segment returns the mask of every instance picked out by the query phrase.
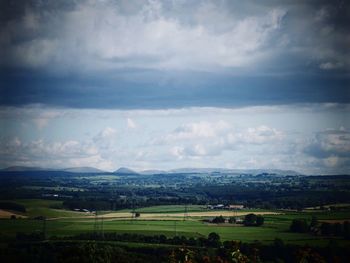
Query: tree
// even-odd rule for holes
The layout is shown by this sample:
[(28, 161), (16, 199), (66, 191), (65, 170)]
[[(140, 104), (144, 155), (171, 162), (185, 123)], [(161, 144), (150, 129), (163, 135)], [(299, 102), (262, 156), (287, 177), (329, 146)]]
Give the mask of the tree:
[(220, 238), (219, 234), (215, 233), (216, 232), (211, 232), (208, 236), (208, 245), (210, 246), (217, 247), (219, 246), (221, 242), (220, 243)]
[(339, 223), (335, 223), (333, 227), (334, 235), (336, 236), (340, 236), (342, 235), (344, 231), (343, 224)]
[(290, 226), (290, 231), (293, 232), (302, 233), (306, 233), (308, 231), (308, 227), (307, 223), (305, 219), (293, 219), (293, 220)]
[(321, 228), (321, 234), (324, 235), (332, 235), (334, 233), (332, 224), (330, 223), (324, 222), (326, 223), (322, 223)]
[(276, 238), (275, 237), (274, 242), (273, 244), (275, 248), (280, 249), (284, 247), (284, 243), (282, 239), (278, 238)]
[(221, 215), (217, 217), (215, 217), (212, 221), (212, 223), (216, 223), (217, 224), (221, 223), (225, 223), (225, 218)]
[(260, 215), (258, 215), (256, 219), (256, 226), (262, 226), (264, 223), (264, 217)]
[(316, 216), (312, 216), (312, 218), (310, 224), (310, 229), (317, 226), (318, 224), (318, 220)]
[(256, 225), (257, 216), (255, 214), (251, 213), (252, 214), (248, 214), (245, 216), (244, 223), (245, 226), (252, 226)]
[(236, 223), (236, 218), (234, 217), (230, 217), (229, 219), (229, 223), (234, 224)]

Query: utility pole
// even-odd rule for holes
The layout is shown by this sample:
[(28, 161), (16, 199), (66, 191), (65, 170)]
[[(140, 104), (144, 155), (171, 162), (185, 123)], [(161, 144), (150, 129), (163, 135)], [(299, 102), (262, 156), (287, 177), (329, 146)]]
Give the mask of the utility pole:
[(98, 233), (98, 217), (97, 213), (98, 213), (96, 209), (95, 213), (94, 222), (94, 232), (96, 236)]
[(185, 204), (184, 215), (183, 221), (186, 221), (188, 217), (188, 206), (189, 205)]
[(135, 204), (135, 200), (133, 197), (132, 204), (132, 218), (136, 218)]
[(46, 239), (46, 235), (47, 237), (46, 233), (47, 229), (46, 231), (46, 217), (43, 217), (43, 228), (42, 233), (43, 231), (43, 237), (45, 241)]
[(94, 225), (94, 232), (96, 237), (99, 236), (103, 238), (104, 238), (104, 220), (103, 216), (101, 217), (98, 216), (98, 212), (96, 210), (95, 214)]
[(102, 239), (104, 239), (104, 218), (102, 215), (101, 220), (101, 231)]
[(174, 224), (174, 233), (176, 237), (177, 235), (177, 222), (175, 219)]

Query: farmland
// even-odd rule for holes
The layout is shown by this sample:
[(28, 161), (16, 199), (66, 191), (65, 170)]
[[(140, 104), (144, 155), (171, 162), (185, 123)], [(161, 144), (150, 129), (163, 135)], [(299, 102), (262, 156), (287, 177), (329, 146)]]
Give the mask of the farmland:
[[(286, 243), (301, 244), (326, 245), (329, 240), (322, 237), (307, 234), (289, 233), (289, 226), (292, 219), (297, 218), (304, 218), (310, 222), (311, 216), (314, 215), (321, 220), (350, 220), (350, 213), (346, 211), (329, 213), (319, 211), (311, 212), (261, 211), (259, 209), (242, 211), (208, 211), (202, 206), (190, 206), (185, 219), (184, 217), (184, 206), (157, 206), (141, 208), (135, 211), (140, 211), (140, 217), (136, 218), (132, 218), (132, 211), (124, 210), (117, 212), (103, 211), (95, 218), (95, 214), (89, 213), (77, 212), (60, 209), (51, 209), (50, 205), (60, 205), (60, 201), (34, 199), (35, 200), (21, 200), (15, 201), (25, 205), (27, 212), (22, 215), (27, 218), (12, 220), (14, 219), (1, 219), (0, 230), (3, 236), (13, 237), (19, 232), (29, 233), (37, 231), (42, 231), (43, 225), (43, 221), (33, 219), (40, 214), (46, 217), (46, 231), (48, 236), (66, 236), (88, 232), (93, 232), (96, 219), (101, 224), (102, 222), (104, 232), (129, 233), (133, 233), (147, 235), (163, 235), (171, 237), (176, 235), (196, 238), (206, 236), (212, 232), (218, 233), (221, 237), (223, 241), (228, 240), (240, 240), (244, 242), (253, 242), (258, 240), (261, 242), (271, 243), (277, 238), (283, 239)], [(203, 222), (203, 219), (210, 218), (214, 216), (235, 216), (242, 217), (248, 213), (261, 214), (265, 216), (265, 224), (261, 227), (245, 227), (241, 225), (223, 224), (212, 224)], [(350, 245), (350, 242), (344, 240), (342, 245)]]
[[(202, 250), (210, 246), (217, 250), (221, 243), (229, 251), (231, 242), (242, 242), (242, 246), (259, 246), (259, 250), (269, 250), (276, 245), (286, 247), (286, 251), (302, 248), (307, 245), (316, 249), (327, 248), (334, 243), (340, 249), (350, 247), (350, 240), (338, 232), (344, 231), (345, 223), (350, 220), (349, 191), (350, 180), (345, 176), (323, 177), (291, 177), (265, 174), (261, 175), (210, 175), (206, 174), (146, 175), (81, 174), (49, 172), (0, 173), (0, 198), (0, 236), (1, 246), (8, 249), (14, 246), (15, 253), (21, 244), (38, 249), (48, 250), (45, 244), (49, 244), (58, 251), (71, 247), (90, 249), (90, 244), (102, 248), (111, 246), (115, 249), (123, 248), (129, 259), (140, 249), (147, 249), (147, 253), (142, 250), (140, 258), (147, 254), (162, 253), (165, 262), (170, 252), (180, 248), (185, 244), (195, 250), (198, 255), (207, 255)], [(244, 223), (248, 214), (263, 217), (263, 225), (248, 225)], [(307, 229), (302, 232), (292, 232), (290, 226), (295, 219), (306, 223)], [(337, 232), (324, 232), (323, 224), (342, 228)], [(309, 230), (316, 217), (318, 233)], [(210, 241), (210, 236), (216, 234), (220, 241)], [(215, 218), (222, 218), (222, 222), (214, 222)], [(168, 183), (163, 182), (166, 176)], [(239, 208), (231, 209), (230, 205)]]

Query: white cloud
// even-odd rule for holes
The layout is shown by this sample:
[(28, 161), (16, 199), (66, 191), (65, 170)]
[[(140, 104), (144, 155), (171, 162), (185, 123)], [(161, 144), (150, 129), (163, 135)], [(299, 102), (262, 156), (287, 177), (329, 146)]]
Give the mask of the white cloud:
[(264, 143), (280, 141), (283, 137), (283, 133), (277, 129), (268, 127), (268, 126), (263, 125), (253, 128), (249, 128), (241, 132), (228, 134), (228, 142), (231, 143), (239, 143), (258, 144), (262, 144)]
[(240, 129), (232, 127), (229, 123), (222, 121), (217, 122), (206, 122), (190, 123), (182, 125), (177, 128), (172, 132), (166, 135), (157, 142), (165, 145), (172, 146), (170, 151), (173, 156), (181, 159), (187, 157), (191, 158), (201, 156), (218, 156), (222, 155), (224, 151), (242, 151), (247, 152), (246, 148), (250, 145), (264, 145), (268, 144), (270, 148), (274, 144), (281, 144), (284, 137), (283, 133), (277, 129), (266, 126), (259, 126), (254, 128)]
[(329, 167), (336, 167), (339, 163), (340, 158), (335, 156), (330, 156), (332, 157), (329, 157), (325, 159), (324, 160), (325, 165)]
[(89, 0), (70, 3), (52, 4), (38, 2), (34, 5), (28, 3), (23, 14), (3, 23), (0, 32), (0, 64), (18, 65), (22, 67), (36, 68), (41, 67), (55, 71), (59, 69), (64, 72), (79, 71), (85, 72), (126, 68), (168, 69), (216, 71), (229, 68), (252, 70), (266, 68), (268, 72), (289, 68), (292, 63), (291, 56), (302, 63), (295, 64), (294, 70), (298, 71), (302, 65), (314, 65), (324, 70), (336, 69), (349, 66), (349, 56), (347, 50), (349, 30), (344, 30), (346, 19), (334, 19), (345, 15), (346, 7), (303, 1), (293, 4), (281, 2), (276, 5), (262, 1), (251, 3), (239, 1), (218, 1), (212, 0), (190, 1), (140, 1), (136, 0), (122, 1), (96, 1)]
[[(167, 169), (192, 166), (196, 167), (267, 168), (292, 169), (307, 173), (335, 173), (348, 171), (350, 166), (349, 154), (350, 150), (349, 124), (346, 120), (349, 113), (349, 105), (324, 104), (320, 105), (310, 105), (255, 107), (232, 109), (206, 108), (189, 108), (174, 110), (106, 110), (58, 109), (33, 107), (15, 108), (0, 108), (0, 125), (5, 128), (0, 136), (0, 167), (15, 165), (26, 165), (51, 167), (84, 166), (95, 166), (102, 169), (114, 170), (121, 166), (129, 166), (136, 169), (148, 168), (157, 169)], [(54, 129), (43, 129), (39, 135), (35, 129), (30, 129), (24, 134), (19, 130), (9, 129), (13, 127), (21, 127), (22, 122), (29, 125), (39, 116), (49, 119), (49, 123)], [(131, 132), (126, 127), (128, 118), (137, 124), (143, 123), (142, 129), (135, 129)], [(341, 127), (338, 129), (327, 129), (327, 127)]]
[(177, 158), (181, 160), (183, 157), (184, 148), (179, 146), (175, 146), (170, 149), (170, 153)]
[[(240, 17), (226, 12), (225, 8), (202, 2), (193, 10), (192, 23), (184, 23), (180, 15), (170, 15), (161, 1), (149, 1), (142, 4), (136, 3), (130, 3), (137, 7), (134, 12), (127, 12), (113, 2), (98, 3), (94, 1), (82, 1), (74, 10), (68, 11), (57, 10), (55, 16), (44, 17), (40, 10), (28, 9), (24, 17), (7, 25), (2, 31), (2, 35), (6, 35), (9, 40), (2, 43), (2, 48), (7, 50), (8, 61), (31, 67), (63, 65), (62, 70), (69, 68), (92, 69), (102, 69), (131, 67), (142, 68), (171, 69), (189, 69), (214, 70), (218, 67), (244, 67), (258, 61), (272, 33), (281, 26), (281, 20), (287, 12), (278, 8), (265, 10), (259, 14), (244, 17)], [(42, 32), (42, 36), (19, 43), (14, 41), (24, 31), (30, 34), (36, 32)], [(212, 23), (208, 23), (202, 18), (222, 18), (218, 21), (211, 19)], [(61, 21), (61, 25), (56, 27), (57, 20)], [(178, 8), (186, 10), (186, 5), (182, 6)], [(16, 31), (12, 28), (22, 29)], [(219, 29), (218, 33), (213, 28)]]
[(114, 151), (114, 147), (117, 142), (117, 132), (114, 128), (108, 127), (105, 128), (95, 136), (93, 137), (92, 141), (95, 146), (96, 147), (103, 150), (104, 151)]
[(156, 140), (156, 143), (165, 143), (175, 141), (183, 140), (202, 139), (206, 139), (215, 137), (219, 135), (225, 131), (229, 129), (230, 125), (226, 122), (221, 120), (217, 122), (210, 122), (204, 121), (184, 124), (178, 127), (172, 132), (166, 135), (162, 138)]
[(51, 120), (58, 117), (62, 115), (60, 112), (54, 111), (44, 111), (39, 113), (33, 117), (33, 121), (37, 127), (37, 128), (41, 130), (42, 129), (47, 126), (50, 121)]
[(16, 148), (21, 146), (22, 144), (22, 143), (18, 137), (14, 137), (13, 139), (8, 142), (8, 146), (11, 147), (12, 147)]
[(324, 62), (319, 65), (320, 69), (325, 70), (332, 70), (337, 69), (343, 67), (343, 64), (340, 62)]
[(105, 138), (110, 138), (115, 136), (117, 132), (116, 131), (116, 130), (110, 127), (106, 127), (106, 128), (102, 130), (98, 136), (104, 139)]
[(133, 129), (137, 128), (137, 126), (134, 120), (130, 118), (127, 118), (127, 126), (129, 129)]
[(205, 125), (189, 124), (184, 127), (193, 127), (197, 128), (199, 127), (202, 129), (190, 129), (190, 132), (186, 133), (182, 133), (182, 127), (175, 130), (179, 133), (178, 134), (177, 139), (185, 139), (189, 138), (194, 139), (203, 138), (207, 138), (209, 137), (219, 139), (224, 139), (226, 143), (233, 144), (237, 143), (240, 144), (261, 144), (273, 141), (277, 141), (283, 139), (283, 133), (277, 129), (262, 125), (254, 128), (249, 128), (241, 130), (236, 129), (232, 127), (226, 122), (220, 122), (216, 123), (205, 123)]

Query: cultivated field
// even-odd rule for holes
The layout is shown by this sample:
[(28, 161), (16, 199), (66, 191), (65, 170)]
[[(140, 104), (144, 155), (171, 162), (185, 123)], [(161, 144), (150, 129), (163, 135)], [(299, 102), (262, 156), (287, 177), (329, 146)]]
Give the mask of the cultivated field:
[[(257, 240), (264, 242), (272, 242), (275, 238), (279, 238), (288, 243), (300, 244), (327, 245), (330, 239), (308, 234), (293, 233), (289, 232), (289, 227), (292, 220), (296, 218), (304, 218), (310, 222), (312, 215), (316, 215), (319, 220), (345, 220), (350, 218), (350, 213), (346, 211), (340, 212), (331, 212), (327, 211), (321, 212), (286, 212), (254, 210), (240, 211), (235, 212), (231, 211), (208, 211), (198, 206), (188, 207), (187, 217), (184, 217), (184, 208), (180, 206), (167, 206), (163, 208), (162, 206), (138, 209), (141, 217), (132, 219), (131, 215), (131, 211), (123, 210), (120, 212), (105, 212), (98, 215), (97, 221), (93, 214), (50, 208), (51, 204), (60, 205), (59, 201), (37, 200), (17, 200), (15, 201), (26, 206), (27, 212), (22, 215), (28, 218), (16, 219), (0, 219), (0, 231), (2, 236), (12, 237), (19, 232), (24, 232), (29, 233), (43, 230), (43, 221), (32, 219), (36, 216), (41, 215), (47, 217), (45, 228), (48, 236), (62, 236), (73, 235), (86, 232), (93, 232), (96, 220), (100, 226), (102, 232), (133, 233), (149, 235), (156, 235), (163, 234), (167, 236), (183, 235), (187, 237), (205, 237), (211, 232), (215, 232), (219, 234), (222, 240), (240, 240), (246, 242), (253, 242)], [(237, 224), (212, 224), (203, 222), (203, 219), (222, 215), (226, 217), (234, 216), (241, 217), (249, 213), (252, 213), (264, 215), (265, 221), (263, 227), (247, 227)], [(350, 245), (350, 241), (338, 240), (345, 245)], [(4, 213), (3, 215), (12, 215)]]
[(24, 218), (27, 216), (24, 216), (18, 213), (10, 211), (8, 211), (0, 209), (0, 219), (7, 219), (12, 217), (10, 216), (16, 216), (18, 218)]

